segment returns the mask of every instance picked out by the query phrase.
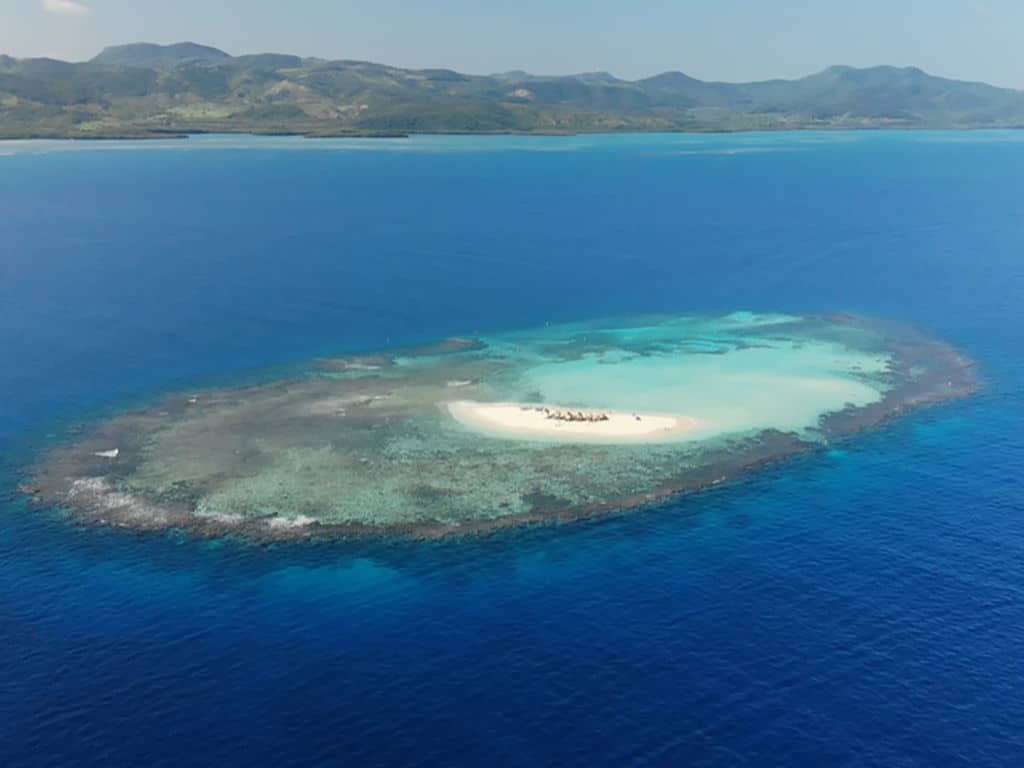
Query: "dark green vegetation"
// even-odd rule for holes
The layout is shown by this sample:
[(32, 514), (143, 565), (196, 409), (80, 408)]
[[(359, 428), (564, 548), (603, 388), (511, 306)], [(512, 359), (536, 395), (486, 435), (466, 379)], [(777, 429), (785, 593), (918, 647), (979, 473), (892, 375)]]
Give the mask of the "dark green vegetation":
[(0, 138), (59, 137), (150, 137), (202, 132), (295, 133), (314, 136), (403, 134), (407, 132), (540, 133), (635, 131), (721, 131), (763, 129), (848, 128), (943, 128), (1024, 127), (1024, 92), (934, 77), (918, 69), (834, 67), (798, 80), (739, 84), (704, 82), (674, 71), (631, 83), (603, 73), (541, 78), (520, 72), (475, 77), (444, 69), (410, 70), (357, 61), (327, 61), (275, 53), (233, 57), (215, 48), (184, 43), (171, 46), (140, 44), (108, 48), (88, 63), (0, 57)]

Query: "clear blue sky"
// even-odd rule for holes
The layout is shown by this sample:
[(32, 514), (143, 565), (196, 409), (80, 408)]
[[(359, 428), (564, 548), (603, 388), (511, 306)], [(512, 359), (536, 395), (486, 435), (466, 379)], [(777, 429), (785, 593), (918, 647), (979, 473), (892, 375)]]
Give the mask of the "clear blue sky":
[(878, 64), (915, 65), (937, 74), (1024, 88), (1024, 0), (0, 0), (0, 51), (19, 56), (46, 55), (79, 60), (91, 57), (105, 45), (141, 40), (168, 43), (187, 39), (218, 46), (232, 53), (274, 51), (334, 58), (357, 58), (410, 67), (446, 66), (474, 74), (521, 68), (546, 75), (603, 69), (628, 79), (676, 69), (704, 79), (741, 80), (801, 76), (837, 63), (861, 66)]

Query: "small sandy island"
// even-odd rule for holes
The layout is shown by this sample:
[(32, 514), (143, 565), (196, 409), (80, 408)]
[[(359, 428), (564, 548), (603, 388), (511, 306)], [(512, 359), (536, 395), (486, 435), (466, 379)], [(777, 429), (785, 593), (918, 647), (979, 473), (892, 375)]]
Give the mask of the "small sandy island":
[(556, 406), (520, 403), (484, 403), (472, 401), (455, 401), (448, 403), (448, 410), (455, 419), (466, 426), (498, 436), (588, 442), (655, 442), (672, 440), (698, 430), (701, 425), (697, 419), (683, 415), (636, 413), (598, 409), (580, 409)]

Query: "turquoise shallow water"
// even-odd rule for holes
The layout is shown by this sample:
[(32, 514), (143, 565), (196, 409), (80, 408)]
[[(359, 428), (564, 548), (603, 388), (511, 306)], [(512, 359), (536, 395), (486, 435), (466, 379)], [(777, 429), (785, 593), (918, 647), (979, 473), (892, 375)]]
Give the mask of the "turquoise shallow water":
[(804, 343), (780, 339), (759, 347), (709, 355), (651, 355), (624, 361), (613, 361), (601, 353), (567, 364), (542, 364), (527, 370), (527, 388), (542, 391), (548, 401), (622, 410), (688, 414), (703, 424), (693, 438), (730, 433), (746, 433), (764, 429), (800, 432), (816, 426), (822, 414), (841, 409), (847, 404), (862, 406), (879, 400), (884, 387), (864, 380), (871, 374), (885, 372), (886, 356), (854, 351), (832, 342)]
[[(186, 146), (3, 145), (0, 160), (0, 462), (0, 763), (7, 765), (480, 765), (1017, 765), (1023, 760), (1020, 638), (1024, 625), (1023, 383), (1019, 359), (1024, 144), (1017, 134), (877, 134), (549, 139), (428, 139), (363, 147), (210, 137)], [(739, 306), (758, 312), (847, 312), (906, 321), (954, 344), (978, 361), (986, 387), (970, 400), (928, 411), (729, 487), (628, 517), (467, 541), (256, 546), (88, 528), (30, 510), (13, 491), (23, 460), (71, 424), (192, 387), (222, 384), (263, 368), (474, 333), (491, 334), (589, 318), (652, 312), (728, 312)]]

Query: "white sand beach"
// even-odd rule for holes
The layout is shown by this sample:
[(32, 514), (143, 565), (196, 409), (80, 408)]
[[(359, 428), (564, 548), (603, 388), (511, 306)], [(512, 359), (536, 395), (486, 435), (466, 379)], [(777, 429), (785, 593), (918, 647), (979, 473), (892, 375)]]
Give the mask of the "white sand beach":
[(459, 422), (469, 427), (493, 434), (510, 437), (587, 442), (654, 442), (670, 440), (700, 429), (700, 422), (692, 417), (681, 415), (624, 412), (601, 409), (579, 409), (548, 405), (517, 403), (484, 403), (464, 400), (447, 403), (449, 412)]

